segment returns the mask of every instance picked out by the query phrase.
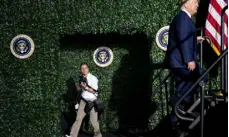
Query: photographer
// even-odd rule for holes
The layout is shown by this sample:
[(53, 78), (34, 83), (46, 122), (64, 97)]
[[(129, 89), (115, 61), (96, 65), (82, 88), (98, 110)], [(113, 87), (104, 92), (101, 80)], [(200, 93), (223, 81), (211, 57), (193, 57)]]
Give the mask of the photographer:
[(94, 137), (102, 137), (102, 134), (101, 134), (99, 125), (98, 120), (98, 112), (96, 111), (95, 110), (93, 103), (97, 98), (98, 94), (97, 92), (98, 88), (98, 80), (95, 76), (90, 73), (89, 72), (89, 68), (87, 64), (86, 63), (82, 63), (80, 67), (81, 71), (81, 76), (78, 78), (80, 79), (78, 84), (76, 84), (77, 89), (79, 89), (82, 91), (81, 95), (81, 99), (79, 105), (78, 111), (77, 113), (76, 120), (73, 125), (71, 129), (70, 136), (73, 137), (77, 137), (81, 126), (82, 121), (86, 114), (88, 113), (90, 117), (90, 121), (94, 129)]

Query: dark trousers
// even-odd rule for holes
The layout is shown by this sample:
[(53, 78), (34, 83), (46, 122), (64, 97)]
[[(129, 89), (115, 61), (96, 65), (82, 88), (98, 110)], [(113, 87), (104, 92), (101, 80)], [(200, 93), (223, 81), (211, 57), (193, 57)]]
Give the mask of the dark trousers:
[[(188, 90), (197, 80), (203, 73), (204, 72), (202, 68), (200, 68), (198, 64), (196, 64), (196, 68), (192, 71), (187, 70), (189, 69), (183, 68), (175, 68), (171, 69), (172, 73), (175, 75), (176, 83), (176, 89), (175, 98), (175, 102), (179, 100)], [(181, 109), (185, 109), (185, 104), (189, 104), (192, 103), (192, 99), (193, 95), (197, 89), (199, 87), (197, 87), (185, 98), (184, 103), (179, 106)], [(176, 118), (175, 114), (172, 114), (172, 124), (177, 122), (177, 118)], [(204, 82), (206, 83), (208, 80), (208, 76), (205, 76), (203, 79)]]

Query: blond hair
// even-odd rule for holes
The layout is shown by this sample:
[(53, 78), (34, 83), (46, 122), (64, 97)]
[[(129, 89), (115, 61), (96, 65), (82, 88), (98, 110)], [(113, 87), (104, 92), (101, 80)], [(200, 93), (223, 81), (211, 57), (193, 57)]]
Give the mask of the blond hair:
[(188, 1), (190, 0), (180, 0), (180, 5), (182, 6)]

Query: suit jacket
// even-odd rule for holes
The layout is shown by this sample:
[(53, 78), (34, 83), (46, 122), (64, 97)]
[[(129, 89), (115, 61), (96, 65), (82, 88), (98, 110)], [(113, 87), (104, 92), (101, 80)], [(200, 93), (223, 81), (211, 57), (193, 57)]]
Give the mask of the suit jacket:
[(187, 67), (187, 63), (193, 61), (197, 62), (196, 47), (197, 40), (196, 35), (196, 29), (194, 24), (193, 23), (191, 18), (185, 12), (181, 10), (173, 19), (170, 25), (169, 34), (168, 45), (165, 60), (166, 66), (170, 68), (185, 68)]

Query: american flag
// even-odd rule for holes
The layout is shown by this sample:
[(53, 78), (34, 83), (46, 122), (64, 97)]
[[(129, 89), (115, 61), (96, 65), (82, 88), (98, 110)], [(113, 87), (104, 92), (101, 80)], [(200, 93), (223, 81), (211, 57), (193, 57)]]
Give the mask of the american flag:
[[(228, 0), (211, 0), (208, 9), (208, 13), (206, 22), (205, 27), (205, 33), (212, 41), (212, 46), (214, 50), (217, 54), (218, 55), (220, 55), (221, 49), (221, 13), (223, 8), (228, 4)], [(228, 45), (228, 13), (226, 9), (226, 13), (224, 17), (224, 25), (225, 33), (223, 37), (224, 37), (224, 47), (225, 49)]]

